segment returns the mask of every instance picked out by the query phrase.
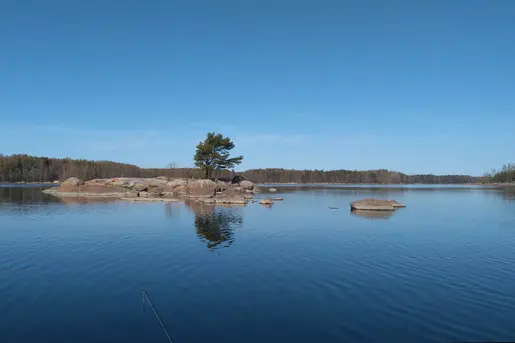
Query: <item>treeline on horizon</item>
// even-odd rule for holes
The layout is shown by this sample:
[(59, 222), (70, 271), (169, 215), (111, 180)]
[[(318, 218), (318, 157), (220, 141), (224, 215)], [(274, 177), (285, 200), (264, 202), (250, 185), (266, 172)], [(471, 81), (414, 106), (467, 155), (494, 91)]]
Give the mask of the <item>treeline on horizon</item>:
[(491, 173), (484, 175), (492, 181), (490, 182), (501, 183), (506, 183), (515, 182), (515, 164), (505, 164), (499, 171), (493, 170)]
[[(77, 160), (68, 158), (63, 159), (22, 155), (0, 155), (0, 182), (44, 182), (61, 181), (71, 177), (77, 177), (84, 180), (100, 178), (125, 177), (152, 177), (163, 176), (170, 177), (203, 178), (203, 173), (200, 169), (192, 168), (141, 168), (135, 165), (106, 161)], [(464, 175), (433, 175), (429, 174), (409, 175), (398, 172), (385, 170), (369, 170), (365, 171), (337, 170), (326, 171), (322, 170), (255, 169), (236, 173), (256, 183), (335, 183), (412, 184), (416, 183), (429, 184), (461, 184), (483, 182), (510, 182), (515, 181), (515, 169), (509, 164), (510, 168), (504, 168), (501, 173), (489, 176), (479, 177)], [(219, 171), (213, 176), (218, 177), (231, 177), (235, 175), (235, 171)]]

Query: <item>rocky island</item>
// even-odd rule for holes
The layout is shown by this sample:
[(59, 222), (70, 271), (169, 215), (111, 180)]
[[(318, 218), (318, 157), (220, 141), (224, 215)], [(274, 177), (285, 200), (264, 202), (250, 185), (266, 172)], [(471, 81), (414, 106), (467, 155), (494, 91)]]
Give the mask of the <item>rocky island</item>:
[(60, 197), (116, 198), (121, 200), (142, 201), (178, 201), (186, 199), (192, 199), (200, 202), (216, 204), (245, 204), (252, 199), (254, 194), (259, 192), (258, 188), (251, 182), (239, 177), (229, 180), (191, 179), (181, 178), (171, 179), (166, 177), (148, 178), (128, 178), (124, 177), (104, 179), (97, 179), (86, 181), (73, 177), (63, 182), (59, 187), (52, 187), (42, 192)]
[(395, 209), (404, 207), (406, 206), (394, 200), (372, 199), (365, 199), (354, 202), (352, 202), (350, 206), (352, 211), (394, 211)]

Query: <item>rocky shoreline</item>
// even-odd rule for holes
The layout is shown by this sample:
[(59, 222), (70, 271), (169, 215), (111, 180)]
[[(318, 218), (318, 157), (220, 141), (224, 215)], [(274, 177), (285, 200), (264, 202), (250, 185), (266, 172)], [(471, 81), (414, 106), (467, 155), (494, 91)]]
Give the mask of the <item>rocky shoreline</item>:
[(189, 199), (208, 204), (244, 205), (253, 199), (254, 195), (260, 191), (252, 182), (239, 178), (232, 181), (216, 181), (205, 179), (187, 179), (183, 178), (171, 179), (166, 177), (148, 178), (123, 178), (97, 179), (85, 181), (72, 177), (63, 182), (59, 187), (54, 187), (44, 190), (43, 193), (59, 197), (113, 198), (126, 201), (145, 202), (173, 202)]

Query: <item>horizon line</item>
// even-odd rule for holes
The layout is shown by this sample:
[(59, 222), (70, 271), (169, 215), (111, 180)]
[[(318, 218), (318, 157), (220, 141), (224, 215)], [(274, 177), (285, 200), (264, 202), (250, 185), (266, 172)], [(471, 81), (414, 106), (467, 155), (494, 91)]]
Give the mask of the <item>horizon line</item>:
[[(229, 171), (233, 170), (238, 173), (244, 173), (249, 171), (262, 170), (279, 170), (302, 171), (339, 172), (339, 171), (360, 172), (374, 172), (383, 171), (391, 173), (397, 173), (409, 176), (429, 175), (438, 177), (453, 176), (464, 176), (474, 178), (480, 178), (485, 175), (481, 176), (466, 174), (443, 174), (421, 173), (408, 174), (397, 170), (392, 170), (384, 168), (372, 169), (336, 169), (301, 169), (278, 167), (264, 167), (260, 168), (251, 168), (243, 170), (223, 169)], [(201, 168), (195, 167), (177, 167), (173, 168), (165, 167), (144, 167), (128, 162), (121, 162), (110, 160), (92, 160), (83, 158), (61, 157), (54, 157), (30, 155), (25, 153), (18, 153), (6, 155), (0, 153), (0, 158), (19, 156), (25, 156), (33, 158), (43, 158), (63, 160), (83, 161), (101, 163), (112, 163), (133, 166), (139, 169), (159, 169), (165, 170), (172, 169), (185, 169), (196, 170)]]

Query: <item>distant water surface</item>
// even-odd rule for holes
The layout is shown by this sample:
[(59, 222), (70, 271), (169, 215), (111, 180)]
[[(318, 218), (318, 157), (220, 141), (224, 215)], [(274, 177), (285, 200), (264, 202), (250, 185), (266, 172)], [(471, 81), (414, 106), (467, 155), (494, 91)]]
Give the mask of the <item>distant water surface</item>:
[[(483, 187), (357, 187), (273, 186), (284, 200), (268, 208), (255, 204), (232, 208), (203, 206), (197, 203), (130, 203), (111, 201), (97, 202), (69, 199), (63, 201), (41, 194), (41, 187), (10, 187), (0, 186), (0, 342), (146, 342), (167, 343), (166, 338), (150, 307), (141, 308), (141, 290), (145, 289), (151, 297), (175, 343), (196, 342), (377, 342), (515, 341), (515, 192)], [(395, 199), (408, 205), (392, 213), (350, 213), (349, 202), (366, 197)]]

